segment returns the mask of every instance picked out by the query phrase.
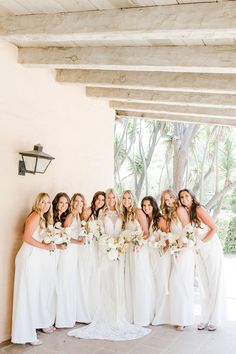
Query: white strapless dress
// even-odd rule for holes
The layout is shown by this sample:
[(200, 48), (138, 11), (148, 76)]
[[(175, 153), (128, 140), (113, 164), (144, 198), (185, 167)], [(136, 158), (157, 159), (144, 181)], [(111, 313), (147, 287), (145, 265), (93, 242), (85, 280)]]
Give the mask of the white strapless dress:
[[(105, 253), (100, 249), (98, 274), (99, 278), (99, 287), (100, 291), (99, 295), (98, 304), (99, 304), (92, 323), (84, 327), (75, 329), (69, 332), (68, 335), (86, 339), (98, 339), (118, 341), (129, 340), (136, 339), (148, 334), (151, 330), (129, 324), (125, 319), (124, 285), (124, 258), (117, 261), (111, 261)], [(118, 235), (121, 231), (121, 227), (122, 223), (116, 212), (107, 211), (108, 212), (104, 219), (104, 223), (105, 233), (113, 236)]]

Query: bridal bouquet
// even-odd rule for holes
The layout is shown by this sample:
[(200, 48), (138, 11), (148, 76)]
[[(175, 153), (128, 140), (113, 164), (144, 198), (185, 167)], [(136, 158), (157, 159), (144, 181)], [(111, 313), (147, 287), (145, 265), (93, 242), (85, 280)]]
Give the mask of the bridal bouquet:
[(131, 242), (133, 246), (133, 251), (135, 252), (139, 252), (143, 245), (147, 243), (147, 239), (146, 241), (143, 237), (143, 233), (141, 229), (136, 231), (131, 231)]
[[(69, 228), (64, 228), (62, 227), (60, 222), (59, 222), (54, 225), (49, 225), (46, 230), (46, 234), (43, 240), (44, 243), (47, 244), (53, 243), (54, 244), (62, 244), (66, 246), (70, 243), (71, 235), (70, 237), (71, 231), (72, 230), (68, 227)], [(50, 253), (55, 251), (51, 250)]]
[(103, 251), (107, 253), (109, 259), (113, 261), (119, 260), (119, 258), (122, 252), (122, 247), (120, 247), (119, 240), (120, 239), (114, 236), (110, 236), (106, 234), (103, 234), (99, 239), (99, 243), (100, 247)]
[(186, 247), (191, 248), (195, 246), (196, 246), (197, 242), (196, 235), (195, 237), (194, 228), (190, 225), (188, 225), (184, 228), (183, 233), (180, 238), (181, 241)]
[(103, 223), (101, 221), (97, 220), (90, 220), (88, 224), (88, 228), (93, 235), (94, 238), (98, 241), (100, 237), (104, 234), (104, 230)]
[(85, 244), (91, 244), (89, 243), (93, 240), (94, 236), (92, 231), (90, 230), (89, 223), (87, 223), (87, 222), (83, 220), (81, 223), (81, 229), (79, 233), (79, 239), (85, 238), (86, 241)]
[(154, 234), (149, 237), (148, 241), (148, 245), (149, 247), (158, 249), (160, 255), (161, 257), (164, 253), (164, 248), (168, 247), (169, 246), (169, 242), (167, 237), (167, 233), (163, 232), (159, 230)]
[(167, 238), (170, 251), (170, 252), (172, 255), (176, 253), (181, 251), (183, 247), (183, 244), (180, 239), (180, 234), (171, 233), (167, 233)]

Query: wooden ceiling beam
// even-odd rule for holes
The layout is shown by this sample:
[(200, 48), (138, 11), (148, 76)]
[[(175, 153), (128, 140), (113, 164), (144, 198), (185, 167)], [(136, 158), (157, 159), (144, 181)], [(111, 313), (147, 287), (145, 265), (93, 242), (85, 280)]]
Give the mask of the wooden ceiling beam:
[(50, 47), (46, 48), (19, 48), (18, 59), (19, 63), (27, 65), (34, 66), (57, 68), (67, 68), (119, 70), (148, 71), (192, 72), (207, 73), (236, 73), (236, 46), (185, 46), (161, 46), (159, 47), (89, 47), (83, 48), (79, 47), (65, 48)]
[(86, 87), (86, 95), (89, 97), (95, 97), (100, 98), (113, 99), (117, 101), (132, 102), (153, 103), (174, 105), (187, 106), (203, 107), (228, 108), (232, 108), (236, 109), (236, 95), (226, 95), (220, 94), (200, 93), (178, 92), (172, 92), (138, 89), (109, 88), (101, 87)]

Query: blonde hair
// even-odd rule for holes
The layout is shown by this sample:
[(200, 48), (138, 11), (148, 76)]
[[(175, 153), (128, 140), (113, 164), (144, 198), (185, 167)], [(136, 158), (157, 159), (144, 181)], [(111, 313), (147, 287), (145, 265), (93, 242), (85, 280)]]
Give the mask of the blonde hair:
[[(178, 200), (177, 194), (171, 189), (167, 189), (162, 192), (160, 200), (161, 200), (160, 208), (162, 212), (163, 215), (167, 221), (168, 225), (170, 225), (171, 221), (175, 221), (175, 223), (178, 219), (177, 214), (177, 210), (180, 204)], [(175, 201), (173, 207), (170, 207), (166, 205), (165, 200), (165, 194), (169, 194), (170, 196), (171, 197), (175, 199)]]
[(78, 196), (82, 199), (83, 203), (83, 205), (81, 213), (79, 214), (80, 218), (80, 220), (84, 220), (85, 218), (86, 202), (84, 195), (80, 193), (75, 193), (72, 197), (70, 203), (70, 211), (73, 215), (74, 216), (73, 212), (74, 208), (74, 203), (77, 196)]
[[(136, 206), (135, 199), (131, 191), (129, 190), (124, 190), (122, 194), (120, 200), (120, 214), (122, 221), (122, 229), (125, 229), (126, 226), (129, 221), (134, 221), (135, 219), (135, 214)], [(122, 202), (123, 198), (126, 193), (128, 193), (130, 196), (132, 201), (131, 206), (129, 209), (129, 210), (124, 206)]]
[(32, 208), (32, 212), (36, 212), (40, 217), (40, 219), (39, 223), (40, 229), (42, 229), (50, 224), (53, 224), (53, 218), (51, 210), (51, 204), (49, 209), (46, 213), (42, 213), (42, 211), (39, 205), (44, 197), (48, 197), (51, 203), (51, 201), (49, 194), (43, 192), (38, 194)]
[(119, 200), (113, 188), (110, 188), (105, 191), (105, 205), (103, 209), (102, 210), (102, 217), (104, 218), (106, 216), (108, 209), (108, 207), (106, 201), (109, 195), (109, 194), (113, 194), (115, 197), (116, 204), (115, 205), (115, 209), (117, 212), (119, 216)]

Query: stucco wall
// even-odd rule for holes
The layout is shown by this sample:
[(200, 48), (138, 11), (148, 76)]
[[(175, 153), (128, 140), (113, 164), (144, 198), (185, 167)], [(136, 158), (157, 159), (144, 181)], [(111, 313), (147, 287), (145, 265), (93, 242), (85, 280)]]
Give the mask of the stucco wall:
[[(45, 69), (25, 68), (17, 63), (17, 48), (9, 43), (0, 42), (0, 165), (1, 169), (0, 184), (1, 188), (0, 237), (0, 306), (1, 310), (0, 323), (0, 342), (10, 339), (10, 333), (14, 268), (14, 258), (21, 244), (21, 238), (24, 220), (30, 210), (36, 195), (42, 191), (46, 191), (53, 197), (58, 191), (65, 191), (71, 196), (75, 191), (84, 193), (89, 203), (93, 193), (97, 190), (105, 189), (113, 185), (113, 140), (114, 112), (108, 108), (107, 102), (86, 98), (83, 86), (73, 84), (60, 84), (55, 81), (55, 72)], [(18, 176), (18, 169), (19, 151), (31, 150), (36, 143), (42, 144), (45, 151), (56, 158), (51, 164), (45, 175), (34, 175)]]

